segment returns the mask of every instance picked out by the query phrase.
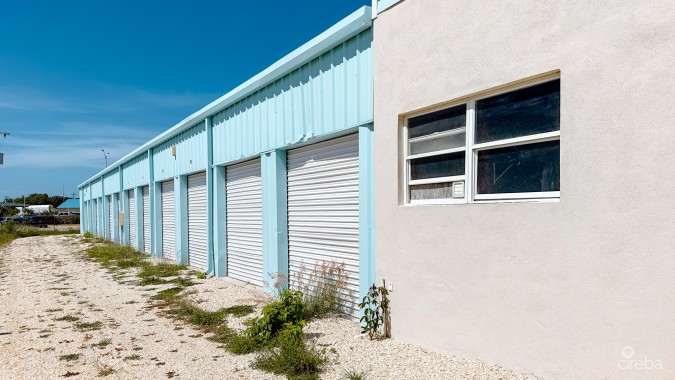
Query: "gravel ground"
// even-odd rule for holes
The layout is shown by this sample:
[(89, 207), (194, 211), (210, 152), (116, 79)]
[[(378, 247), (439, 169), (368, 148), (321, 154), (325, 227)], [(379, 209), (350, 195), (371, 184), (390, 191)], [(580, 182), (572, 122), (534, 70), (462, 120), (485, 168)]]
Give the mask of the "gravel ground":
[[(109, 379), (284, 379), (249, 367), (254, 355), (232, 355), (190, 327), (158, 315), (158, 309), (150, 307), (149, 298), (162, 288), (138, 287), (129, 279), (120, 278), (98, 265), (83, 258), (85, 246), (78, 235), (27, 238), (16, 240), (0, 253), (0, 379), (57, 379), (68, 377), (83, 379), (97, 378), (102, 370), (113, 369)], [(536, 378), (518, 374), (501, 367), (432, 352), (393, 340), (373, 341), (360, 337), (356, 322), (340, 318), (328, 318), (308, 324), (305, 330), (318, 346), (328, 349), (331, 362), (321, 379), (343, 379), (345, 369), (366, 373), (369, 380), (382, 379), (525, 379)], [(211, 309), (245, 304), (256, 305), (257, 310), (272, 299), (255, 287), (228, 279), (213, 278), (202, 280), (193, 289), (201, 307)], [(229, 327), (242, 328), (242, 320), (230, 317)], [(88, 329), (82, 323), (94, 324)]]

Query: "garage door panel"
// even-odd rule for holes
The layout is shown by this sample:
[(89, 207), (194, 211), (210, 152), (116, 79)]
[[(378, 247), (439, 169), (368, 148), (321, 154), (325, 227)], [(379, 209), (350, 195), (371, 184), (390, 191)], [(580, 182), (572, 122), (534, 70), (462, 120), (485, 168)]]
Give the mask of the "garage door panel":
[(343, 266), (344, 273), (347, 277), (347, 284), (342, 294), (349, 299), (349, 307), (352, 313), (357, 313), (359, 281), (359, 184), (358, 135), (352, 135), (289, 151), (287, 157), (289, 272), (291, 287), (298, 287), (302, 281), (306, 281), (316, 265), (333, 261)]
[(228, 276), (257, 285), (263, 286), (262, 261), (262, 189), (260, 160), (256, 159), (247, 162), (230, 166), (226, 171), (226, 200)]
[(150, 239), (151, 235), (150, 230), (150, 205), (149, 186), (143, 186), (142, 189), (142, 209), (143, 241), (143, 251), (148, 254), (150, 254), (151, 241)]
[(167, 181), (161, 183), (161, 209), (162, 231), (162, 256), (166, 259), (173, 261), (177, 260), (176, 259), (175, 234), (175, 205), (174, 184), (173, 180)]
[(198, 173), (187, 177), (187, 194), (188, 216), (188, 264), (206, 271), (207, 265), (207, 198), (206, 173)]
[(113, 225), (112, 204), (112, 197), (107, 195), (106, 200), (107, 207), (108, 223), (108, 234), (107, 239), (111, 241), (113, 240)]
[(127, 196), (128, 198), (128, 205), (127, 209), (129, 222), (129, 245), (135, 249), (137, 245), (136, 232), (136, 225), (137, 227), (136, 218), (135, 191), (133, 190), (128, 190)]

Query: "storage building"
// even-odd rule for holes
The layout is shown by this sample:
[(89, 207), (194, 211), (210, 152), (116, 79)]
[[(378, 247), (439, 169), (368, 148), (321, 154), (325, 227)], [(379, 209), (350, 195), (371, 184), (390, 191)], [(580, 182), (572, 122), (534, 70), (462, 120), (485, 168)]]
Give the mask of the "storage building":
[(373, 204), (373, 146), (372, 19), (370, 7), (363, 7), (246, 82), (163, 133), (80, 185), (82, 204), (82, 230), (121, 244), (127, 244), (154, 256), (189, 265), (216, 276), (226, 276), (272, 290), (271, 276), (282, 274), (291, 280), (291, 285), (322, 262), (336, 262), (345, 267), (349, 297), (353, 307), (374, 281)]

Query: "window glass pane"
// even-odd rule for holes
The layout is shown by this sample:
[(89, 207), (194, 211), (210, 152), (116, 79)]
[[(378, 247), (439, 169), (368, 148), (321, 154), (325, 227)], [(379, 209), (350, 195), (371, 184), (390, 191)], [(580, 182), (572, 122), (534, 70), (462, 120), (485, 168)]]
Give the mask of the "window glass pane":
[(464, 147), (465, 143), (465, 132), (442, 136), (437, 138), (419, 141), (410, 143), (410, 150), (409, 154), (413, 155), (455, 148)]
[(455, 153), (416, 159), (411, 160), (411, 179), (415, 180), (451, 176), (463, 175), (465, 167), (465, 152), (458, 152), (460, 153)]
[(477, 190), (479, 194), (511, 193), (556, 191), (560, 191), (560, 177), (559, 162), (560, 141), (551, 141), (483, 151), (478, 151), (477, 176)]
[(458, 128), (464, 127), (466, 122), (466, 104), (458, 106), (417, 117), (409, 119), (408, 124), (408, 138), (413, 138), (451, 130)]
[(475, 143), (481, 143), (560, 130), (560, 80), (556, 80), (504, 94), (476, 101), (476, 128)]
[(452, 183), (439, 183), (435, 184), (413, 185), (410, 186), (410, 200), (437, 199), (445, 199), (452, 198)]

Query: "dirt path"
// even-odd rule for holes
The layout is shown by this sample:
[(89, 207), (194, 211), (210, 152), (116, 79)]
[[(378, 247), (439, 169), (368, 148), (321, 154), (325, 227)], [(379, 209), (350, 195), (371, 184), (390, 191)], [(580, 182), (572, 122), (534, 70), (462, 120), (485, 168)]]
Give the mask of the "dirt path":
[(202, 337), (195, 331), (177, 322), (156, 316), (155, 312), (147, 309), (149, 296), (157, 292), (118, 283), (112, 275), (95, 263), (83, 260), (80, 255), (72, 253), (82, 251), (83, 246), (77, 236), (54, 236), (52, 237), (19, 239), (4, 251), (0, 279), (0, 379), (57, 379), (65, 377), (91, 379), (111, 370), (109, 378), (142, 379), (180, 378), (187, 379), (206, 378), (205, 374), (221, 374), (223, 378), (268, 379), (275, 376), (247, 368), (250, 357), (230, 355)]
[[(249, 368), (254, 354), (240, 356), (231, 354), (206, 338), (199, 332), (184, 324), (158, 315), (149, 298), (162, 288), (137, 286), (133, 277), (123, 278), (84, 258), (84, 246), (78, 234), (20, 239), (0, 251), (0, 379), (91, 379), (106, 375), (105, 379), (283, 379), (277, 376)], [(316, 339), (317, 346), (326, 349), (331, 362), (321, 379), (345, 379), (345, 371), (367, 374), (367, 380), (388, 379), (523, 379), (530, 378), (497, 366), (433, 352), (392, 340), (370, 341), (359, 336), (359, 327), (354, 321), (337, 318), (328, 318), (309, 323), (305, 331)], [(212, 310), (239, 305), (257, 305), (257, 310), (271, 299), (258, 288), (228, 279), (213, 278), (195, 281), (199, 283), (191, 288), (201, 308)], [(241, 320), (229, 320), (230, 327), (242, 329)]]

